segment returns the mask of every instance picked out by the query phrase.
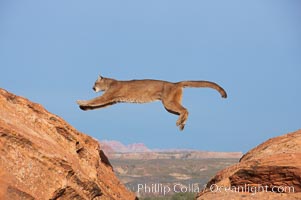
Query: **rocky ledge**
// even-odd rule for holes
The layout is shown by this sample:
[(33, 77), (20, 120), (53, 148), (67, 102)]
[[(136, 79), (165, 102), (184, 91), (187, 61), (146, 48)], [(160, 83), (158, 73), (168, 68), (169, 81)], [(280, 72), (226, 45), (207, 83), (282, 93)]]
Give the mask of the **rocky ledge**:
[(113, 199), (128, 200), (136, 198), (134, 194), (126, 189), (114, 175), (112, 167), (107, 158), (101, 149), (98, 142), (89, 136), (79, 132), (59, 117), (50, 113), (40, 105), (32, 102), (22, 97), (16, 96), (0, 88), (0, 194), (0, 199), (28, 200), (39, 199), (64, 200), (76, 199), (80, 200), (91, 199), (95, 200), (100, 199)]
[(301, 199), (301, 130), (298, 131), (270, 139), (248, 152), (241, 158), (239, 163), (234, 165), (219, 172), (208, 182), (206, 190), (198, 195), (197, 200), (216, 199), (268, 199), (266, 200), (281, 199), (285, 200), (290, 199)]

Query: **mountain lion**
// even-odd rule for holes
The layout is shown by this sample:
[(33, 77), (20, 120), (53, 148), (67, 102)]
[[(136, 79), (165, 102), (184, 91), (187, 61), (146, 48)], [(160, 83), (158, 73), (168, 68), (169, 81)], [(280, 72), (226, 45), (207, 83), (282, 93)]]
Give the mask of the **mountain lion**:
[(103, 108), (120, 102), (137, 103), (146, 103), (158, 100), (161, 100), (164, 106), (167, 111), (174, 114), (179, 115), (179, 117), (176, 123), (180, 130), (183, 130), (188, 116), (188, 110), (181, 105), (182, 99), (182, 88), (189, 87), (207, 87), (212, 88), (216, 90), (220, 93), (223, 98), (227, 97), (225, 90), (217, 84), (212, 82), (206, 81), (183, 81), (175, 83), (159, 80), (146, 79), (144, 80), (137, 80), (121, 81), (105, 77), (99, 76), (94, 85), (93, 89), (95, 92), (104, 91), (103, 95), (90, 100), (78, 100), (77, 103), (82, 110), (90, 110), (99, 108)]

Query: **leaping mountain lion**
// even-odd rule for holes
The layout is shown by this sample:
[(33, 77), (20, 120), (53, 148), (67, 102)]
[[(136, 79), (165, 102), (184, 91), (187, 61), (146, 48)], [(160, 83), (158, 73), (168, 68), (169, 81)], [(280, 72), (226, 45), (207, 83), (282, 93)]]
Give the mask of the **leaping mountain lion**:
[(187, 109), (182, 106), (182, 89), (186, 87), (208, 87), (216, 90), (220, 93), (223, 98), (227, 98), (227, 94), (225, 90), (220, 86), (214, 82), (204, 81), (183, 81), (174, 83), (160, 80), (145, 79), (141, 80), (137, 80), (121, 81), (110, 78), (99, 76), (94, 85), (92, 89), (96, 92), (103, 91), (104, 93), (100, 96), (90, 100), (78, 100), (77, 103), (82, 110), (91, 110), (99, 108), (103, 108), (120, 102), (135, 103), (146, 103), (158, 100), (161, 100), (164, 106), (167, 111), (173, 114), (180, 115), (176, 123), (180, 130), (183, 130), (188, 117), (188, 113)]

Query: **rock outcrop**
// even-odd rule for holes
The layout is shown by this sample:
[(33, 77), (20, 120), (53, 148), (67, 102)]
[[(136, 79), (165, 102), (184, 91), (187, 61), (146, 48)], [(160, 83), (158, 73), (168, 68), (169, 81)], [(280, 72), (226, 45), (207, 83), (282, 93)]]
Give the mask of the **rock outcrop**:
[(79, 132), (59, 117), (46, 111), (41, 105), (32, 102), (22, 97), (16, 96), (0, 88), (0, 195), (0, 199), (15, 200), (52, 199), (50, 200), (76, 199), (80, 200), (91, 199), (113, 199), (128, 200), (136, 198), (134, 194), (126, 189), (115, 176), (109, 161), (101, 149), (98, 142), (90, 137)]
[(290, 199), (301, 199), (301, 130), (298, 131), (270, 139), (248, 152), (241, 158), (239, 163), (232, 166), (221, 171), (213, 178), (208, 182), (206, 190), (198, 195), (197, 200), (216, 199)]

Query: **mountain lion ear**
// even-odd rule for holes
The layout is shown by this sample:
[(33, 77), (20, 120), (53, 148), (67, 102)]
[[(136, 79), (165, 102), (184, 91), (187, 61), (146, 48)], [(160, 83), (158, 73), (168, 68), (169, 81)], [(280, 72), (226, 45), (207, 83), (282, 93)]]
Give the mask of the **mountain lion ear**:
[(100, 75), (98, 75), (98, 80), (100, 80), (104, 78)]

